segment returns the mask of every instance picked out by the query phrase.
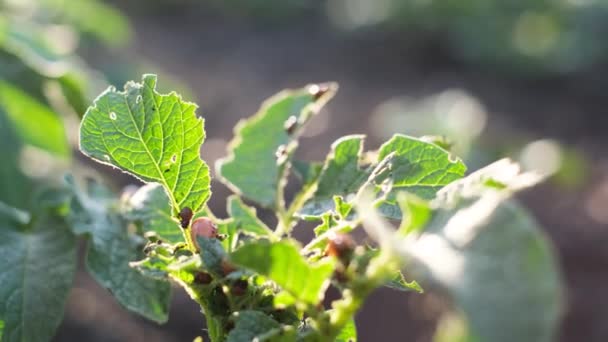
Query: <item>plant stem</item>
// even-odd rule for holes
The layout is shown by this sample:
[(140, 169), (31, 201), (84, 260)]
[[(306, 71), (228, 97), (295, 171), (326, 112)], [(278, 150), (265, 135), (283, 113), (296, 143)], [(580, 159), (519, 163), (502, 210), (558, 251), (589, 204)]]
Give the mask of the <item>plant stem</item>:
[(395, 269), (399, 269), (400, 264), (399, 259), (392, 253), (386, 250), (382, 250), (379, 256), (370, 262), (365, 275), (362, 279), (358, 279), (353, 282), (352, 288), (344, 290), (342, 294), (342, 299), (333, 303), (333, 310), (330, 315), (328, 325), (323, 333), (323, 337), (329, 341), (334, 341), (335, 339), (346, 325), (354, 316), (372, 291), (386, 282), (391, 277), (392, 273)]
[(224, 340), (224, 333), (221, 322), (214, 316), (210, 314), (210, 312), (208, 308), (209, 306), (206, 300), (203, 295), (199, 293), (192, 287), (187, 283), (181, 279), (177, 276), (171, 275), (172, 279), (182, 286), (194, 301), (198, 303), (201, 308), (201, 310), (205, 317), (209, 337), (212, 342), (220, 342)]

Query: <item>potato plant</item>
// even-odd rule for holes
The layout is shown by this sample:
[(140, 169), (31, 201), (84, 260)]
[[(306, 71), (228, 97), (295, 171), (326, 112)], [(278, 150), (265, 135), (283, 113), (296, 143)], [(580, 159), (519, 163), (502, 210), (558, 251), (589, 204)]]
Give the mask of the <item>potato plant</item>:
[[(560, 277), (551, 247), (530, 215), (511, 199), (513, 194), (537, 183), (542, 177), (532, 172), (522, 172), (516, 163), (504, 159), (467, 175), (464, 162), (433, 141), (397, 134), (375, 150), (364, 150), (364, 135), (344, 136), (332, 144), (324, 161), (303, 161), (294, 158), (300, 135), (308, 123), (336, 93), (335, 83), (313, 84), (300, 89), (282, 91), (264, 102), (255, 115), (238, 123), (227, 156), (215, 164), (216, 176), (234, 192), (226, 202), (228, 218), (217, 218), (206, 205), (212, 193), (209, 167), (199, 156), (205, 146), (204, 113), (175, 93), (161, 94), (156, 90), (157, 76), (144, 74), (141, 83), (128, 82), (122, 92), (110, 87), (99, 96), (81, 119), (79, 149), (95, 161), (117, 168), (146, 183), (136, 190), (115, 194), (99, 180), (67, 175), (61, 184), (40, 192), (29, 212), (4, 203), (0, 208), (0, 319), (3, 323), (3, 341), (49, 341), (60, 320), (76, 267), (76, 240), (87, 239), (86, 270), (127, 309), (159, 324), (167, 321), (173, 283), (185, 291), (200, 307), (207, 325), (200, 321), (203, 340), (236, 342), (255, 341), (357, 341), (355, 316), (370, 293), (383, 285), (402, 291), (434, 290), (450, 299), (458, 326), (441, 324), (436, 341), (552, 341), (561, 311)], [(313, 240), (300, 242), (292, 237), (293, 231), (315, 225)], [(255, 206), (270, 209), (276, 216), (276, 226), (259, 219)], [(285, 188), (289, 179), (298, 190), (287, 202)], [(335, 287), (340, 298), (330, 301), (324, 297), (329, 287)], [(355, 238), (355, 230), (364, 230), (366, 238)]]

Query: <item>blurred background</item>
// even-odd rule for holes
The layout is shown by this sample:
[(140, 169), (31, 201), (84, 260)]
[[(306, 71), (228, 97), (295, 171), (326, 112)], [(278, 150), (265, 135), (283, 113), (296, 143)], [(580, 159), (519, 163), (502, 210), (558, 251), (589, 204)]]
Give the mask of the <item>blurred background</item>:
[[(350, 133), (367, 133), (367, 148), (372, 149), (394, 133), (442, 135), (453, 142), (453, 150), (474, 169), (506, 155), (520, 161), (525, 166), (555, 173), (551, 180), (520, 196), (556, 246), (567, 287), (567, 307), (559, 335), (559, 341), (608, 341), (608, 294), (608, 247), (608, 95), (608, 2), (597, 0), (139, 0), (0, 0), (0, 110), (8, 114), (0, 122), (6, 166), (0, 178), (0, 187), (5, 193), (15, 187), (15, 176), (40, 179), (67, 168), (92, 167), (115, 180), (116, 190), (133, 183), (134, 179), (86, 160), (73, 149), (79, 118), (95, 95), (110, 84), (120, 87), (126, 80), (139, 80), (142, 73), (158, 73), (160, 90), (176, 90), (197, 104), (206, 120), (207, 140), (200, 153), (210, 165), (224, 154), (235, 122), (254, 113), (264, 99), (287, 87), (299, 87), (311, 82), (336, 81), (341, 85), (338, 95), (311, 124), (300, 144), (298, 156), (303, 159), (323, 160), (333, 140)], [(196, 305), (177, 289), (168, 325), (160, 327), (127, 313), (84, 272), (79, 273), (70, 296), (65, 319), (54, 341), (189, 341), (203, 333), (204, 323)], [(437, 320), (446, 304), (431, 294), (405, 294), (381, 288), (369, 300), (358, 318), (360, 341), (431, 341)], [(214, 180), (211, 208), (222, 217), (228, 189)], [(10, 122), (14, 130), (37, 121), (41, 130), (26, 135), (23, 141), (11, 138), (2, 121)], [(12, 189), (16, 205), (23, 188)]]

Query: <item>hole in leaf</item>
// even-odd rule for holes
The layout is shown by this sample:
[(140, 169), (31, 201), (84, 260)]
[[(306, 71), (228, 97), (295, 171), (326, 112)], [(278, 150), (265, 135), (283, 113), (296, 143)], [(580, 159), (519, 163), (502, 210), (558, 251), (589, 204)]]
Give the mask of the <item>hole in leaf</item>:
[(116, 120), (117, 118), (117, 116), (115, 112), (110, 112), (109, 116), (111, 120)]
[(171, 163), (176, 163), (177, 159), (177, 156), (174, 154), (171, 158)]
[(105, 156), (104, 154), (104, 159), (109, 162), (111, 160), (110, 156), (106, 154)]

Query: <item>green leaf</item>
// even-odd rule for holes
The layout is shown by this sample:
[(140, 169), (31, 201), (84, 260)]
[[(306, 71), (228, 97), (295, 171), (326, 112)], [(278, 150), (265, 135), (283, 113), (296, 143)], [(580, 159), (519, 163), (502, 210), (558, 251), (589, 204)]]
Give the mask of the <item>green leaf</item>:
[(87, 269), (100, 285), (109, 290), (124, 307), (158, 323), (166, 323), (171, 293), (170, 283), (164, 281), (148, 278), (129, 266), (129, 262), (141, 259), (141, 246), (134, 237), (129, 235), (127, 228), (127, 222), (113, 208), (117, 207), (117, 201), (111, 195), (109, 191), (97, 183), (90, 183), (85, 194), (74, 185), (72, 179), (67, 179), (75, 193), (71, 203), (70, 219), (74, 232), (78, 234), (86, 234), (90, 236), (86, 261)]
[(364, 137), (361, 135), (352, 135), (340, 138), (332, 144), (331, 151), (327, 157), (325, 163), (318, 180), (318, 184), (313, 196), (306, 203), (300, 211), (299, 215), (310, 216), (318, 216), (329, 210), (333, 210), (335, 205), (334, 196), (341, 196), (348, 199), (349, 195), (354, 195), (368, 178), (370, 172), (361, 168), (360, 165), (361, 154), (363, 150), (363, 141)]
[(201, 250), (200, 255), (201, 259), (206, 269), (212, 272), (216, 275), (223, 276), (222, 267), (222, 261), (226, 259), (226, 253), (221, 243), (218, 239), (214, 238), (208, 238), (200, 236), (196, 238)]
[(169, 199), (163, 187), (157, 183), (151, 183), (140, 188), (131, 196), (128, 199), (124, 206), (125, 216), (130, 220), (139, 222), (144, 232), (154, 232), (165, 241), (173, 243), (178, 243), (184, 241), (182, 230), (179, 223), (171, 214), (171, 208)]
[(394, 278), (384, 286), (394, 289), (402, 291), (414, 291), (419, 293), (423, 293), (424, 291), (420, 285), (415, 281), (407, 282), (401, 272), (397, 272)]
[(429, 203), (412, 194), (406, 193), (399, 193), (397, 196), (398, 205), (402, 214), (402, 220), (399, 229), (400, 233), (405, 235), (422, 231), (429, 220), (430, 220), (432, 213)]
[(19, 155), (22, 143), (15, 133), (13, 128), (8, 119), (8, 116), (0, 105), (0, 152), (3, 157), (3, 161), (0, 165), (0, 200), (11, 206), (24, 207), (27, 205), (29, 194), (31, 190), (32, 186), (29, 181), (24, 175), (19, 167)]
[(357, 340), (357, 332), (355, 323), (354, 319), (353, 319), (348, 322), (340, 332), (337, 337), (336, 336), (335, 342), (356, 342)]
[(67, 141), (65, 130), (60, 117), (49, 108), (19, 89), (5, 82), (0, 81), (0, 106), (4, 107), (5, 113), (23, 142), (37, 147), (61, 157), (66, 158), (70, 157), (70, 150)]
[(81, 31), (88, 33), (102, 40), (104, 43), (112, 45), (120, 45), (126, 43), (129, 39), (131, 33), (129, 23), (127, 19), (119, 10), (108, 4), (102, 1), (94, 0), (80, 0), (73, 3), (67, 4), (62, 0), (41, 0), (39, 3), (42, 12), (52, 12), (60, 17), (62, 21), (68, 22), (76, 27)]
[(239, 232), (258, 237), (268, 237), (272, 235), (272, 230), (258, 218), (255, 208), (245, 205), (239, 197), (235, 195), (228, 197), (228, 214), (234, 219), (238, 226)]
[(405, 190), (424, 199), (432, 199), (438, 191), (446, 185), (462, 177), (466, 171), (466, 167), (461, 160), (450, 156), (449, 152), (432, 143), (404, 135), (394, 135), (391, 139), (381, 146), (378, 157), (379, 162), (391, 154), (395, 154), (391, 162), (391, 173), (389, 177), (392, 182), (392, 193), (396, 194), (399, 190)]
[(329, 243), (329, 239), (337, 234), (343, 234), (351, 232), (354, 228), (351, 223), (344, 221), (335, 221), (332, 213), (325, 213), (322, 217), (323, 222), (318, 226), (314, 230), (316, 237), (307, 244), (303, 249), (303, 254), (308, 254), (313, 253), (313, 255), (309, 257), (315, 259), (321, 257), (323, 252), (328, 244)]
[(22, 341), (50, 341), (62, 319), (64, 307), (76, 268), (76, 241), (63, 220), (52, 215), (41, 213), (33, 218), (31, 223), (26, 226), (17, 225), (12, 218), (0, 213), (0, 316), (4, 321), (4, 331), (3, 342)]
[(298, 248), (294, 243), (287, 241), (276, 242), (272, 243), (266, 240), (257, 240), (244, 245), (229, 255), (231, 261), (238, 265), (256, 272), (269, 278), (300, 301), (310, 304), (315, 304), (322, 300), (325, 290), (329, 284), (329, 279), (333, 273), (334, 267), (333, 261), (329, 260), (315, 264), (308, 264), (300, 254)]
[(258, 336), (256, 341), (263, 342), (289, 342), (298, 341), (298, 331), (291, 326), (285, 326), (285, 325), (278, 328), (273, 329), (264, 334)]
[(191, 282), (193, 277), (192, 272), (200, 270), (202, 265), (201, 259), (199, 255), (193, 255), (188, 252), (180, 253), (182, 250), (176, 251), (174, 247), (165, 243), (154, 243), (146, 246), (147, 256), (144, 260), (129, 262), (130, 267), (134, 268), (147, 277), (162, 280), (168, 280), (170, 276), (183, 281)]
[(247, 342), (254, 341), (258, 336), (280, 327), (280, 324), (263, 312), (251, 310), (247, 310), (234, 313), (235, 319), (235, 327), (232, 329), (227, 337), (227, 342)]
[(342, 196), (334, 196), (335, 209), (336, 213), (340, 216), (341, 219), (346, 220), (351, 212), (353, 208), (353, 205), (345, 201)]
[[(554, 340), (562, 308), (562, 290), (560, 273), (553, 249), (537, 224), (527, 212), (508, 197), (512, 192), (530, 185), (539, 180), (535, 175), (526, 173), (520, 174), (517, 165), (506, 161), (500, 161), (443, 189), (434, 203), (442, 208), (436, 211), (428, 230), (414, 241), (404, 245), (403, 251), (410, 262), (406, 269), (412, 275), (424, 283), (431, 283), (447, 292), (454, 303), (465, 315), (469, 325), (470, 333), (481, 341), (500, 342), (504, 341), (541, 342)], [(485, 185), (490, 174), (505, 187), (498, 188), (493, 185)]]
[(280, 162), (281, 156), (277, 157), (279, 148), (289, 155), (286, 151), (293, 151), (297, 145), (297, 137), (302, 128), (336, 92), (337, 85), (332, 83), (324, 85), (312, 85), (301, 89), (284, 91), (265, 101), (258, 112), (252, 117), (239, 123), (235, 129), (235, 137), (230, 145), (229, 156), (219, 161), (216, 166), (221, 180), (235, 192), (266, 207), (274, 207), (279, 204), (276, 200), (283, 201), (279, 198), (281, 183), (284, 175), (281, 171), (285, 164), (284, 160)]
[(320, 175), (323, 168), (323, 164), (316, 162), (307, 162), (296, 160), (292, 160), (292, 167), (294, 172), (301, 180), (303, 184), (311, 184), (317, 181), (317, 180)]
[(147, 182), (158, 182), (165, 187), (173, 207), (173, 213), (177, 214), (181, 208), (188, 207), (197, 212), (210, 196), (210, 180), (208, 166), (199, 158), (199, 150), (205, 136), (203, 125), (204, 120), (195, 115), (196, 105), (182, 100), (180, 96), (174, 93), (162, 95), (155, 91), (156, 83), (156, 75), (144, 75), (142, 83), (127, 82), (124, 92), (119, 92), (111, 87), (99, 96), (85, 114), (80, 129), (80, 147), (83, 153), (102, 163), (118, 167)]
[(3, 331), (4, 333), (4, 327), (5, 325), (3, 320), (0, 320), (0, 341), (2, 341)]
[(231, 251), (236, 248), (239, 240), (239, 236), (242, 234), (254, 237), (266, 237), (270, 239), (275, 239), (269, 227), (261, 221), (257, 216), (255, 208), (245, 205), (241, 199), (236, 195), (228, 196), (227, 203), (227, 208), (230, 219), (218, 221), (218, 233), (228, 235), (222, 242), (227, 251)]

